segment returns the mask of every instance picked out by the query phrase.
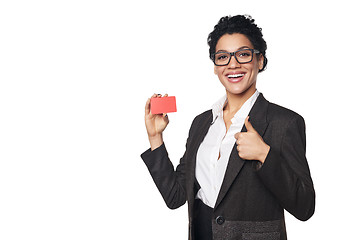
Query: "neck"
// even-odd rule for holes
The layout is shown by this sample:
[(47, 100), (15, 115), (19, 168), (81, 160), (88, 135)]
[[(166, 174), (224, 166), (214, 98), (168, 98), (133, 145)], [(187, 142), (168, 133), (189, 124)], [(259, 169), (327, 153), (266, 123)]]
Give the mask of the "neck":
[(255, 93), (256, 89), (255, 87), (253, 88), (251, 88), (244, 92), (240, 94), (233, 94), (229, 92), (225, 93), (227, 94), (227, 99), (228, 101), (224, 109), (225, 110), (226, 110), (230, 113), (236, 113), (251, 96)]

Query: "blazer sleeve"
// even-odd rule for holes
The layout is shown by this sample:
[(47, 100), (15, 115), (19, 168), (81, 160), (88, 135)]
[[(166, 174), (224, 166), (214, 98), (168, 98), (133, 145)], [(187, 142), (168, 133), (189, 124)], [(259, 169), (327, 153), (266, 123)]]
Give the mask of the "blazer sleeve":
[(184, 156), (180, 161), (180, 162), (175, 171), (172, 163), (169, 158), (165, 145), (165, 143), (158, 148), (152, 151), (149, 149), (141, 155), (141, 156), (149, 171), (154, 181), (166, 204), (170, 209), (175, 209), (183, 205), (186, 201), (185, 173), (185, 161)]
[(154, 181), (166, 204), (170, 209), (175, 209), (185, 204), (187, 199), (186, 188), (186, 166), (188, 155), (189, 146), (192, 138), (198, 126), (201, 121), (201, 116), (197, 116), (192, 123), (190, 128), (188, 137), (186, 145), (186, 149), (184, 154), (175, 170), (166, 150), (165, 143), (158, 148), (153, 150), (149, 149), (142, 154), (141, 156), (149, 171)]
[(280, 150), (271, 147), (266, 159), (263, 165), (257, 172), (263, 183), (276, 197), (284, 208), (298, 219), (304, 221), (308, 220), (313, 214), (315, 210), (315, 192), (307, 161), (305, 154), (306, 148), (305, 123), (303, 118), (299, 115), (290, 120), (284, 130), (281, 142)]

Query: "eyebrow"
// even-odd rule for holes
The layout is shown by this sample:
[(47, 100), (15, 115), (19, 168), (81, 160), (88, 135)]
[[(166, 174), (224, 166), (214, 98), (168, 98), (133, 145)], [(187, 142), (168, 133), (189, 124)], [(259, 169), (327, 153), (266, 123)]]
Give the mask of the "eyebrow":
[[(239, 48), (236, 50), (236, 51), (244, 49), (251, 49), (251, 48), (247, 46), (243, 46)], [(225, 50), (219, 50), (217, 51), (216, 52), (216, 53), (223, 52), (229, 52)]]

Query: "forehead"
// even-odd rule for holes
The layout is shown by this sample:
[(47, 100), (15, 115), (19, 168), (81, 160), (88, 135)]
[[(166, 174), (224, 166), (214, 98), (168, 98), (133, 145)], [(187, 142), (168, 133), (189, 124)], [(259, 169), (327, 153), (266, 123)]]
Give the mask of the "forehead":
[(253, 48), (253, 46), (250, 40), (243, 34), (237, 33), (233, 33), (235, 34), (224, 34), (218, 41), (215, 50), (216, 51), (222, 50), (230, 52), (235, 51), (241, 48), (245, 47), (249, 48)]

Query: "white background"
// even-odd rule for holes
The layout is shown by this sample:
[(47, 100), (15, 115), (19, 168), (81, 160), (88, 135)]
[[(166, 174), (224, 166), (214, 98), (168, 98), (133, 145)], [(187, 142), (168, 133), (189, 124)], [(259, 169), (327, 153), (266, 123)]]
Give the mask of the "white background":
[(170, 115), (170, 123), (164, 136), (171, 159), (175, 166), (184, 152), (187, 135), (192, 119), (198, 114), (210, 108), (213, 102), (226, 93), (213, 72), (213, 66), (208, 57), (207, 36), (221, 16), (250, 13), (262, 29), (268, 45), (268, 69), (258, 76), (258, 89), (268, 100), (296, 111), (305, 118), (307, 126), (307, 155), (317, 195), (316, 214), (307, 222), (297, 221), (291, 214), (286, 214), (288, 239), (356, 239), (358, 234), (359, 201), (359, 116), (358, 77), (359, 61), (358, 4), (354, 1), (178, 1), (82, 1), (78, 0), (48, 1), (13, 1), (0, 2), (0, 239), (187, 239), (187, 206), (174, 210), (167, 209), (139, 155), (149, 147), (143, 120), (145, 100), (154, 93), (166, 93), (177, 96), (178, 112)]

